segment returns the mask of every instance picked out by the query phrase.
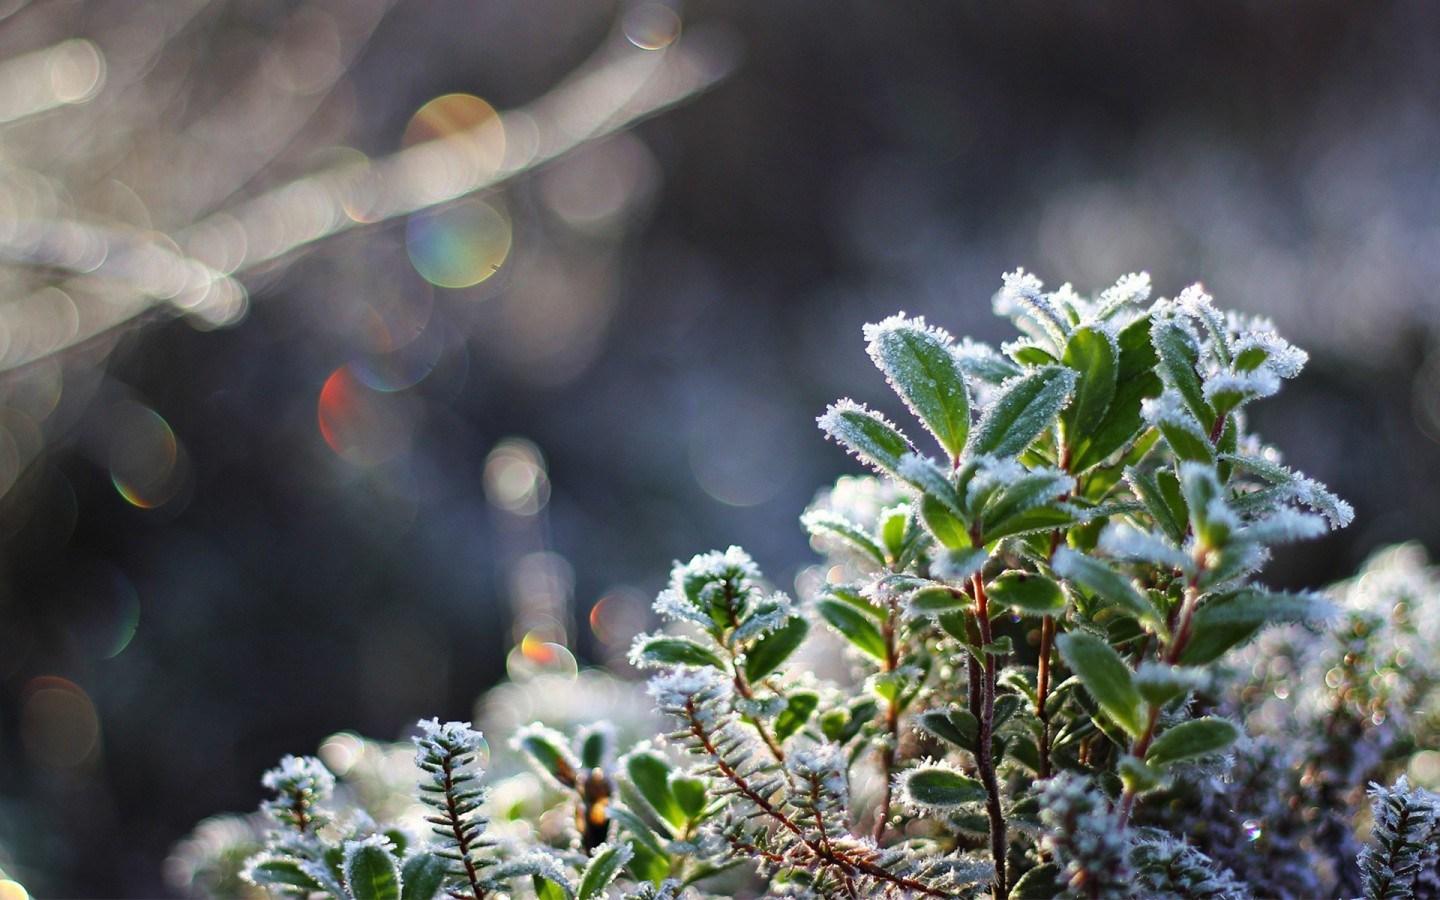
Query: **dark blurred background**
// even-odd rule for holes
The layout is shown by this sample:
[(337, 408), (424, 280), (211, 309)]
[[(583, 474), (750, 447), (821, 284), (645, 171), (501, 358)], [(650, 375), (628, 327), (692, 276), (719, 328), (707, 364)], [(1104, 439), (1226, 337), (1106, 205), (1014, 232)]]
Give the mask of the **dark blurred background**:
[[(989, 307), (1002, 272), (1021, 266), (1088, 293), (1143, 268), (1165, 296), (1201, 279), (1222, 306), (1267, 315), (1313, 358), (1303, 377), (1253, 412), (1256, 428), (1357, 507), (1354, 527), (1277, 559), (1274, 582), (1315, 586), (1348, 573), (1374, 547), (1406, 537), (1440, 545), (1440, 25), (1434, 4), (694, 2), (667, 7), (567, 0), (89, 2), (0, 1), (0, 366), (0, 867), (38, 896), (163, 896), (166, 851), (200, 817), (256, 805), (262, 769), (342, 728), (393, 739), (419, 716), (468, 718), (476, 695), (509, 672), (619, 661), (675, 557), (740, 542), (782, 586), (813, 559), (795, 519), (820, 485), (853, 467), (813, 427), (813, 417), (841, 394), (894, 407), (861, 349), (860, 326), (902, 308), (984, 341), (1009, 337)], [(305, 218), (399, 150), (479, 129), (484, 139), (454, 183), (402, 188), (420, 199)], [(662, 100), (585, 125), (586, 115), (639, 91), (647, 67), (681, 63), (691, 76), (660, 81)], [(591, 87), (551, 104), (536, 99), (587, 76)], [(219, 274), (187, 295), (201, 261)], [(442, 163), (414, 156), (421, 176)]]

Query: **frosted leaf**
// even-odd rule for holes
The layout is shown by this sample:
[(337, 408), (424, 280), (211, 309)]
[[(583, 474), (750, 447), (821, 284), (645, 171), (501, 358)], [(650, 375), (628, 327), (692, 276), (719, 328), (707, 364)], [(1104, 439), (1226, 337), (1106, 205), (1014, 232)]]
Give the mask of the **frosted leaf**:
[(1282, 544), (1318, 538), (1329, 531), (1326, 520), (1319, 516), (1283, 508), (1270, 515), (1252, 522), (1239, 531), (1239, 535), (1243, 539), (1265, 544)]
[(799, 614), (789, 596), (780, 592), (776, 592), (763, 602), (734, 630), (733, 641), (744, 642), (763, 634), (776, 630)]
[(1053, 425), (1059, 413), (1071, 397), (1077, 378), (1075, 371), (1059, 366), (1044, 366), (1012, 379), (1001, 385), (992, 404), (987, 408), (971, 434), (970, 454), (988, 454), (1001, 457), (1018, 455), (1036, 438)]
[[(983, 391), (988, 391), (987, 385), (997, 385), (1021, 373), (1021, 367), (1010, 359), (987, 344), (965, 338), (952, 348), (952, 352), (967, 375), (979, 382), (978, 387)], [(984, 395), (976, 398), (977, 402), (985, 403)]]
[(1179, 569), (1186, 572), (1193, 571), (1193, 559), (1158, 534), (1141, 530), (1125, 523), (1111, 522), (1101, 532), (1098, 543), (1099, 549), (1105, 554), (1118, 559), (1144, 562)]
[(1213, 305), (1212, 298), (1198, 282), (1184, 289), (1175, 300), (1176, 307), (1200, 321), (1208, 334), (1212, 343), (1217, 349), (1222, 360), (1229, 361), (1230, 353), (1226, 323), (1224, 318)]
[(957, 456), (963, 449), (970, 425), (968, 390), (961, 365), (951, 352), (952, 338), (945, 331), (926, 324), (923, 318), (908, 319), (903, 312), (864, 328), (868, 354), (912, 413), (926, 426), (950, 455)]
[(1020, 268), (1003, 276), (1003, 285), (994, 302), (995, 311), (999, 314), (1009, 317), (1023, 328), (1027, 320), (1039, 328), (1038, 337), (1042, 335), (1050, 340), (1056, 350), (1063, 347), (1070, 329), (1070, 322), (1064, 313), (1043, 290), (1043, 283), (1035, 276)]
[(1130, 850), (1130, 861), (1136, 877), (1136, 885), (1144, 896), (1158, 898), (1203, 898), (1207, 900), (1249, 900), (1252, 895), (1250, 888), (1236, 879), (1233, 873), (1198, 850), (1181, 841), (1167, 836), (1136, 841)]
[(437, 745), (468, 753), (478, 752), (484, 745), (482, 732), (473, 729), (470, 722), (449, 721), (441, 724), (437, 717), (417, 722), (420, 733), (413, 740), (417, 747), (424, 748), (430, 745)]
[(265, 772), (261, 779), (263, 787), (278, 793), (306, 793), (312, 795), (316, 802), (322, 802), (332, 794), (335, 783), (334, 776), (318, 758), (306, 756), (285, 755), (278, 766)]
[(1217, 371), (1207, 376), (1203, 382), (1203, 396), (1214, 405), (1218, 399), (1230, 400), (1223, 405), (1229, 408), (1254, 399), (1261, 399), (1275, 395), (1280, 390), (1280, 379), (1273, 371), (1263, 366), (1257, 370), (1241, 372)]
[(1354, 512), (1351, 505), (1330, 492), (1324, 484), (1279, 464), (1278, 454), (1267, 454), (1264, 458), (1249, 454), (1223, 454), (1223, 458), (1256, 475), (1282, 490), (1276, 499), (1281, 502), (1289, 500), (1311, 509), (1325, 517), (1332, 529), (1347, 527), (1353, 520)]
[(900, 429), (882, 415), (848, 398), (843, 398), (830, 406), (824, 414), (817, 418), (817, 423), (829, 438), (842, 446), (850, 454), (884, 474), (894, 474), (900, 459), (906, 452), (914, 452), (913, 445)]
[(984, 802), (985, 794), (982, 784), (967, 775), (955, 764), (947, 760), (925, 759), (916, 766), (897, 775), (894, 784), (896, 794), (901, 803), (917, 814), (926, 815), (950, 815), (957, 807)]
[(1440, 797), (1422, 788), (1411, 788), (1403, 774), (1391, 788), (1372, 782), (1369, 792), (1373, 805), (1373, 844), (1362, 850), (1359, 861), (1365, 883), (1367, 898), (1405, 898), (1414, 896), (1413, 885), (1421, 872), (1436, 865), (1440, 847)]
[(733, 686), (725, 676), (715, 669), (676, 669), (650, 678), (647, 689), (661, 710), (667, 712), (684, 711), (691, 703), (699, 708), (718, 702), (729, 704), (733, 691)]
[(839, 745), (831, 743), (798, 747), (791, 752), (786, 761), (786, 767), (792, 774), (815, 782), (833, 797), (838, 804), (842, 805), (848, 801), (848, 768), (845, 754)]
[(1149, 299), (1152, 290), (1151, 279), (1146, 271), (1122, 276), (1113, 286), (1102, 291), (1098, 299), (1095, 318), (1099, 320), (1107, 320), (1126, 307), (1142, 304)]

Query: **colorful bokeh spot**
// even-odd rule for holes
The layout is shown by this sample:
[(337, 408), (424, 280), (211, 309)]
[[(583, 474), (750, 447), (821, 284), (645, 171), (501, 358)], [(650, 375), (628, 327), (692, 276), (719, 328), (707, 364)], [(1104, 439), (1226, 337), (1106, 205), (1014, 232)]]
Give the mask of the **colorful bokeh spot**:
[(434, 286), (447, 288), (468, 288), (483, 282), (498, 271), (509, 255), (512, 239), (512, 225), (508, 215), (489, 202), (471, 198), (445, 208), (413, 216), (407, 226), (406, 240), (409, 256), (417, 272)]
[(322, 438), (334, 452), (349, 462), (363, 466), (372, 466), (397, 458), (409, 450), (414, 420), (412, 409), (395, 394), (373, 389), (357, 377), (350, 366), (346, 365), (335, 370), (326, 380), (320, 392), (317, 407), (317, 422)]
[(176, 496), (184, 485), (187, 473), (183, 451), (168, 423), (155, 410), (133, 405), (125, 409), (112, 423), (109, 453), (109, 468), (112, 483), (121, 496), (132, 505), (144, 509), (152, 509), (162, 506)]

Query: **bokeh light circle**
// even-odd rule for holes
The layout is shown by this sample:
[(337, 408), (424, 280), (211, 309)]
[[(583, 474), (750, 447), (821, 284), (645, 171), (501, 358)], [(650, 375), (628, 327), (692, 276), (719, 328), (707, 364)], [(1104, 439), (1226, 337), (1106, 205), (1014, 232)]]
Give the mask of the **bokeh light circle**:
[(407, 225), (406, 245), (413, 266), (424, 279), (437, 287), (464, 288), (475, 286), (495, 274), (508, 257), (512, 241), (512, 225), (508, 215), (492, 203), (472, 198), (444, 208), (412, 216)]
[(332, 450), (347, 461), (360, 466), (371, 466), (390, 461), (408, 452), (415, 423), (414, 410), (398, 394), (375, 390), (359, 379), (348, 364), (333, 371), (323, 385), (317, 402), (317, 424), (322, 437)]
[(665, 48), (678, 39), (682, 27), (680, 18), (674, 10), (662, 3), (649, 2), (637, 5), (624, 15), (622, 27), (626, 37), (635, 46), (645, 50), (657, 50)]
[(42, 676), (32, 680), (25, 688), (20, 727), (21, 739), (28, 756), (35, 762), (48, 768), (65, 769), (74, 768), (86, 762), (97, 748), (100, 735), (99, 719), (93, 703), (83, 689), (66, 679), (53, 676)]
[(139, 406), (129, 406), (110, 422), (109, 469), (112, 483), (121, 496), (132, 505), (144, 509), (154, 509), (174, 498), (183, 486), (187, 472), (183, 450), (169, 424), (154, 410)]

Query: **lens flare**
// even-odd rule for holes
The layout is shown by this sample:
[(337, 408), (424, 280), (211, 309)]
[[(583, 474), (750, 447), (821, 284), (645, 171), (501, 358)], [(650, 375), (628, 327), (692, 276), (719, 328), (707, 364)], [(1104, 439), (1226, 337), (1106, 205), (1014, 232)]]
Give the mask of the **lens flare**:
[(66, 679), (54, 676), (42, 676), (32, 680), (25, 688), (20, 727), (22, 742), (32, 761), (49, 768), (66, 769), (78, 767), (91, 758), (99, 743), (100, 725), (94, 705), (83, 689)]
[(411, 405), (397, 394), (373, 390), (357, 377), (347, 364), (335, 370), (324, 383), (318, 398), (317, 421), (321, 435), (331, 449), (348, 462), (367, 467), (390, 461), (408, 452), (411, 442), (415, 416)]
[(484, 473), (484, 487), (487, 498), (492, 505), (518, 515), (529, 516), (537, 514), (548, 502), (550, 487), (544, 460), (538, 448), (530, 441), (520, 438), (508, 438), (499, 442), (487, 457)]
[(145, 407), (132, 406), (119, 413), (111, 423), (109, 466), (111, 480), (117, 491), (127, 502), (141, 509), (154, 509), (164, 505), (177, 495), (184, 484), (188, 469), (183, 449), (169, 425), (156, 411)]
[(78, 648), (87, 655), (99, 659), (114, 659), (127, 648), (137, 632), (141, 616), (141, 605), (139, 595), (132, 581), (119, 569), (104, 563), (83, 566), (69, 575), (55, 598), (67, 614), (66, 629)]
[(635, 46), (645, 50), (657, 50), (665, 48), (678, 39), (682, 27), (680, 17), (669, 7), (661, 3), (650, 2), (637, 5), (625, 15), (622, 26), (626, 37)]
[(508, 654), (506, 666), (507, 672), (513, 680), (524, 680), (542, 675), (558, 675), (563, 677), (574, 678), (578, 676), (578, 664), (572, 652), (562, 644), (544, 640), (544, 636), (533, 631), (524, 636), (519, 644)]
[(431, 284), (445, 288), (467, 288), (481, 283), (498, 271), (509, 255), (512, 241), (512, 226), (508, 215), (485, 201), (470, 198), (445, 208), (413, 216), (408, 222), (406, 236), (407, 249), (416, 271)]

